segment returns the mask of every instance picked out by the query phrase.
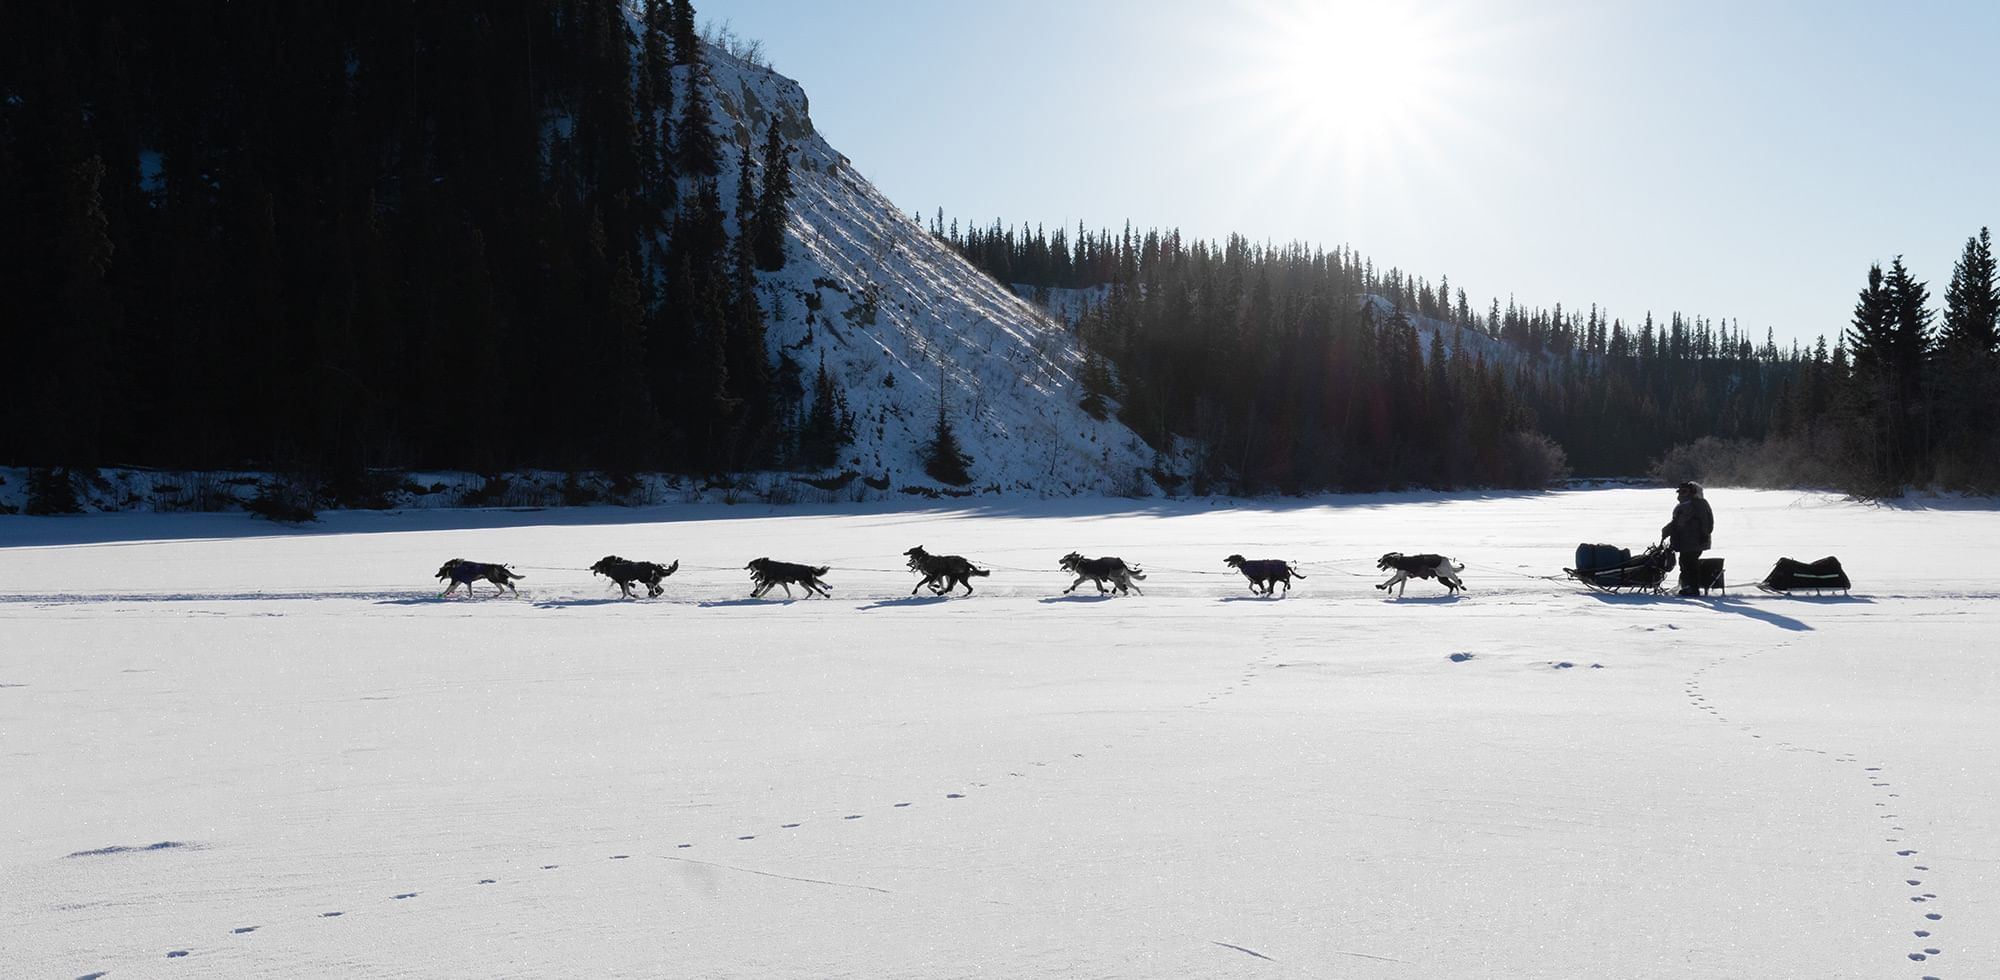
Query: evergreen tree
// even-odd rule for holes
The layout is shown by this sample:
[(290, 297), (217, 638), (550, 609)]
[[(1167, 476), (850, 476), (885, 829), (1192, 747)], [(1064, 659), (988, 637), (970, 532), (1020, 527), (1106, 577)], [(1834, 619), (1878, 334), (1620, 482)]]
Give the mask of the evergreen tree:
[(779, 129), (778, 113), (772, 112), (763, 149), (763, 185), (751, 222), (756, 234), (753, 239), (757, 267), (765, 271), (780, 271), (786, 263), (785, 238), (789, 201), (793, 193), (789, 157)]
[(952, 426), (947, 409), (947, 382), (941, 368), (940, 373), (938, 413), (932, 439), (924, 454), (925, 472), (938, 482), (954, 486), (963, 486), (973, 481), (969, 470), (972, 460), (963, 453)]
[(691, 0), (671, 0), (671, 8), (668, 18), (668, 26), (672, 42), (674, 65), (692, 66), (701, 64), (700, 42), (696, 27), (696, 16)]
[(714, 130), (713, 118), (709, 110), (707, 68), (696, 48), (694, 52), (694, 60), (689, 67), (686, 98), (680, 102), (681, 113), (675, 127), (677, 140), (675, 161), (680, 175), (702, 178), (713, 177), (720, 173), (720, 145)]
[(1935, 388), (1940, 411), (1943, 475), (1947, 483), (1972, 489), (1990, 489), (2000, 484), (2000, 461), (1995, 461), (2000, 440), (1987, 420), (2000, 405), (2000, 336), (2000, 294), (1988, 228), (1982, 228), (1977, 236), (1968, 239), (1946, 292), (1943, 323), (1938, 343)]

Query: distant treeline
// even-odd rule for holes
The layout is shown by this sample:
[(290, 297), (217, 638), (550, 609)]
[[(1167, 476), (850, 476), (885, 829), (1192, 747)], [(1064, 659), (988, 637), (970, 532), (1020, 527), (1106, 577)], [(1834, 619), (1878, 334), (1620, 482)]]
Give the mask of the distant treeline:
[[(1196, 437), (1205, 449), (1199, 480), (1241, 489), (1300, 490), (1397, 486), (1535, 485), (1564, 464), (1588, 475), (1655, 475), (1763, 485), (1813, 484), (1881, 496), (1912, 484), (2000, 491), (1992, 414), (2000, 405), (1996, 376), (1994, 267), (1986, 230), (1967, 242), (1947, 293), (1942, 328), (1933, 325), (1926, 290), (1896, 261), (1887, 275), (1873, 269), (1850, 329), (1834, 341), (1780, 348), (1768, 334), (1758, 343), (1734, 323), (1675, 315), (1628, 324), (1598, 310), (1526, 309), (1494, 300), (1477, 313), (1462, 290), (1375, 264), (1351, 250), (1184, 240), (1177, 231), (1122, 232), (961, 225), (938, 212), (929, 229), (999, 280), (1038, 289), (1087, 290), (1078, 328), (1107, 362), (1086, 365), (1087, 404), (1116, 398), (1122, 419), (1158, 446), (1171, 434)], [(1415, 322), (1435, 327), (1424, 345)]]
[(710, 473), (831, 456), (839, 430), (807, 411), (811, 367), (768, 356), (752, 271), (782, 267), (790, 165), (776, 125), (753, 134), (730, 202), (705, 88), (707, 71), (689, 0), (544, 0), (514, 4), (451, 0), (378, 4), (108, 1), (0, 5), (0, 314), (8, 326), (0, 370), (0, 461), (39, 466), (139, 465), (312, 470), (339, 476), (372, 467), (604, 469)]

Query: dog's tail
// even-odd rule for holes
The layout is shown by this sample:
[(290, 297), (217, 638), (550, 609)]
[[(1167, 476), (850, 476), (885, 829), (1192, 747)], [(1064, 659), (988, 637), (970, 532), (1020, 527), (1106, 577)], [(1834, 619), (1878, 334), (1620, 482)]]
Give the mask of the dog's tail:
[(971, 567), (968, 573), (971, 576), (990, 576), (990, 570), (986, 570), (975, 567)]
[(1137, 565), (1127, 566), (1128, 573), (1134, 578), (1144, 580), (1147, 576)]
[(664, 571), (663, 576), (669, 576), (675, 573), (678, 569), (680, 564), (678, 560), (676, 560)]
[(1294, 577), (1302, 579), (1306, 577), (1303, 573), (1299, 571), (1295, 563), (1288, 563), (1288, 567), (1290, 574)]
[(814, 576), (820, 576), (827, 574), (830, 570), (830, 566), (821, 566), (812, 569)]
[(503, 565), (502, 568), (510, 577), (517, 579), (525, 579), (525, 575), (514, 570), (512, 566)]

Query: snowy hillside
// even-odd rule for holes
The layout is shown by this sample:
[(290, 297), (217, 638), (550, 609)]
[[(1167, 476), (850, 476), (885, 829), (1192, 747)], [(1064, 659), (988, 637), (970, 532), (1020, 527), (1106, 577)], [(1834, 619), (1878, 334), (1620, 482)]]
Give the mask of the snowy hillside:
[(1083, 359), (1074, 337), (1054, 319), (978, 271), (899, 210), (813, 129), (804, 92), (796, 82), (710, 47), (707, 52), (713, 80), (714, 115), (725, 137), (721, 199), (734, 201), (740, 155), (755, 149), (774, 114), (792, 150), (794, 196), (788, 230), (786, 269), (760, 277), (773, 353), (791, 357), (811, 379), (823, 356), (827, 371), (842, 383), (856, 420), (856, 439), (837, 467), (900, 489), (907, 485), (938, 487), (924, 472), (922, 453), (936, 426), (941, 378), (946, 410), (971, 464), (975, 491), (1066, 495), (1149, 492), (1155, 453), (1116, 421), (1096, 421), (1080, 409), (1076, 375)]

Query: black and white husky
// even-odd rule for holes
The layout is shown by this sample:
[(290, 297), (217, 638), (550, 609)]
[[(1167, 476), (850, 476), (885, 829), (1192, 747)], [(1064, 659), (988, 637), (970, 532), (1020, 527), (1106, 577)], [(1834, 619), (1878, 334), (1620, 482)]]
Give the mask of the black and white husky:
[(1378, 562), (1378, 569), (1394, 572), (1390, 579), (1375, 587), (1386, 592), (1392, 587), (1397, 588), (1397, 598), (1401, 598), (1410, 578), (1426, 579), (1437, 578), (1452, 595), (1465, 588), (1457, 573), (1464, 571), (1464, 566), (1447, 557), (1435, 554), (1405, 555), (1393, 552), (1383, 555)]

